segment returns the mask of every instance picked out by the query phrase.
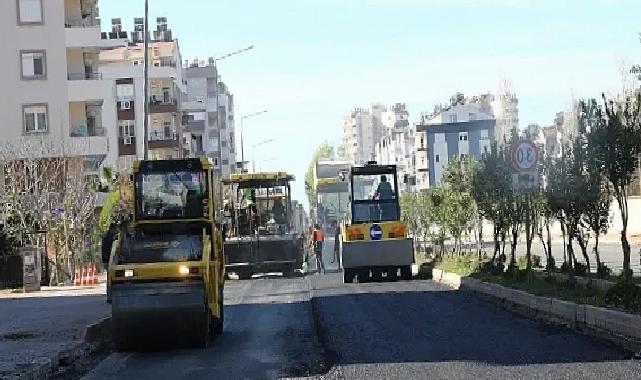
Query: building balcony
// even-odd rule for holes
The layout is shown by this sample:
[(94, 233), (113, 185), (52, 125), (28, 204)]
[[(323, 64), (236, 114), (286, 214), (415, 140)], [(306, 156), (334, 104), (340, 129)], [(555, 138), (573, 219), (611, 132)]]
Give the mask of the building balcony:
[(135, 120), (135, 105), (133, 100), (126, 100), (122, 99), (117, 101), (117, 116), (118, 120)]
[(189, 120), (186, 126), (185, 131), (192, 133), (204, 133), (205, 127), (205, 121), (203, 120)]
[(106, 136), (105, 129), (102, 127), (98, 127), (90, 125), (84, 124), (80, 124), (71, 128), (70, 132), (70, 136), (75, 138), (78, 137), (102, 137)]
[(132, 136), (128, 136), (130, 137), (120, 138), (119, 141), (118, 148), (118, 152), (119, 156), (124, 156), (135, 155), (136, 153), (136, 138)]
[(72, 155), (84, 156), (93, 155), (103, 156), (108, 154), (108, 138), (105, 136), (79, 136), (77, 137), (71, 137), (68, 151)]
[(168, 133), (154, 131), (151, 132), (148, 144), (149, 149), (155, 149), (176, 148), (180, 147), (179, 139), (178, 138), (178, 134), (174, 132)]
[(73, 102), (84, 101), (102, 101), (113, 96), (112, 85), (108, 80), (102, 80), (101, 73), (68, 73), (68, 80), (67, 82), (69, 101)]
[(177, 106), (177, 100), (171, 100), (167, 101), (151, 99), (149, 103), (149, 112), (153, 114), (156, 113), (173, 113), (177, 112), (178, 107)]
[(97, 12), (91, 12), (83, 14), (79, 11), (73, 15), (71, 11), (65, 16), (65, 43), (67, 48), (82, 47), (97, 47), (101, 45), (101, 33), (99, 20)]

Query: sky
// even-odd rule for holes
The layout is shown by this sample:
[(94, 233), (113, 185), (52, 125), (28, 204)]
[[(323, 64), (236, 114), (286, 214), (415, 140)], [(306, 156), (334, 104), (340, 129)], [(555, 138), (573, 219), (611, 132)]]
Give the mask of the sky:
[[(461, 92), (470, 96), (488, 92), (496, 93), (503, 78), (507, 78), (519, 99), (520, 126), (531, 124), (551, 125), (556, 112), (566, 109), (573, 99), (599, 97), (601, 93), (616, 93), (629, 78), (628, 72), (632, 64), (641, 63), (640, 22), (641, 0), (171, 0), (149, 0), (151, 29), (155, 29), (155, 17), (166, 16), (174, 38), (178, 38), (183, 59), (217, 57), (253, 44), (256, 49), (218, 62), (220, 75), (234, 95), (237, 137), (242, 115), (267, 110), (265, 114), (244, 120), (245, 159), (255, 158), (257, 170), (282, 170), (295, 174), (294, 199), (305, 200), (304, 174), (314, 149), (322, 141), (341, 143), (343, 116), (355, 107), (366, 107), (373, 103), (392, 104), (398, 102), (407, 103), (412, 123), (418, 121), (422, 112), (432, 110), (434, 105), (447, 102), (454, 93)], [(121, 17), (126, 31), (133, 30), (133, 17), (143, 17), (144, 0), (101, 0), (99, 4), (103, 30), (110, 28), (110, 18)], [(268, 139), (274, 141), (255, 148), (251, 146)]]

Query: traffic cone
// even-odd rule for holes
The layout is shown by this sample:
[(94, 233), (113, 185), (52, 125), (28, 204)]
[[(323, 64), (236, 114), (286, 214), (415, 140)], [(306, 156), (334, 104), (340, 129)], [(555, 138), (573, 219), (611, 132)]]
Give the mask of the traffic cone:
[(85, 286), (89, 284), (89, 268), (87, 264), (86, 263), (83, 267), (82, 285)]
[(76, 265), (75, 272), (74, 281), (74, 285), (76, 286), (80, 286), (81, 284), (82, 277), (81, 272), (81, 267), (80, 265)]
[(91, 264), (92, 271), (91, 284), (94, 285), (98, 285), (99, 282), (98, 277), (98, 273), (95, 262)]

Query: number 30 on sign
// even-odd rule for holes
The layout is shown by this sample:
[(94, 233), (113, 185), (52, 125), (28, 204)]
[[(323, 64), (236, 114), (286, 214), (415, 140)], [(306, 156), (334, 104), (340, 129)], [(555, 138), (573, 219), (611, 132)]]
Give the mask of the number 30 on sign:
[(512, 151), (512, 163), (513, 167), (516, 171), (521, 172), (531, 171), (535, 170), (538, 163), (538, 149), (532, 141), (526, 140), (522, 140), (514, 144)]

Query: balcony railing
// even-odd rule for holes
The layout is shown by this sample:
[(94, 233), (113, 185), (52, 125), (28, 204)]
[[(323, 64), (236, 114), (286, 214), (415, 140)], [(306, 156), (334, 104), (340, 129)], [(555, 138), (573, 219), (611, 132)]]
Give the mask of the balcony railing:
[(101, 80), (102, 78), (102, 74), (100, 73), (68, 73), (68, 80)]
[(65, 28), (77, 28), (96, 27), (100, 25), (96, 14), (87, 14), (80, 18), (73, 18), (65, 19)]
[(173, 132), (169, 132), (169, 133), (157, 131), (152, 131), (150, 134), (150, 141), (162, 141), (177, 140), (177, 133)]
[(85, 124), (81, 124), (71, 129), (70, 134), (71, 137), (101, 137), (105, 136), (105, 129), (101, 127), (95, 127), (89, 126)]

